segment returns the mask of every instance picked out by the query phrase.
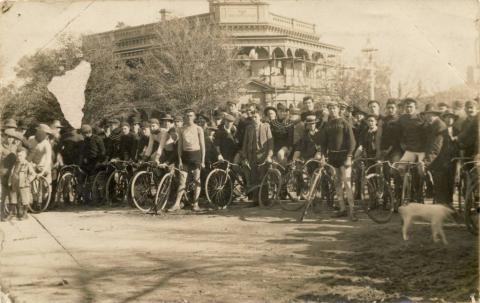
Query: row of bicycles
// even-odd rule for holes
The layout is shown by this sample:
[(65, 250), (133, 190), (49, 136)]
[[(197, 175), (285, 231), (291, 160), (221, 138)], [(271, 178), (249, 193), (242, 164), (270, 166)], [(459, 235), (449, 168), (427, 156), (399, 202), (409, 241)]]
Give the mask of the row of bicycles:
[[(32, 183), (33, 202), (30, 207), (30, 211), (36, 213), (44, 211), (50, 208), (83, 204), (98, 206), (130, 205), (145, 213), (156, 213), (167, 210), (174, 203), (180, 181), (180, 170), (173, 165), (159, 164), (152, 162), (137, 162), (113, 160), (98, 168), (95, 174), (89, 176), (77, 165), (64, 166), (58, 172), (53, 192), (46, 179), (38, 176)], [(335, 208), (335, 169), (328, 164), (316, 159), (305, 161), (293, 161), (284, 166), (274, 161), (261, 163), (258, 168), (264, 170), (264, 175), (260, 183), (255, 184), (249, 179), (251, 168), (246, 162), (234, 163), (224, 160), (212, 164), (209, 169), (202, 172), (202, 195), (211, 208), (220, 209), (228, 208), (233, 202), (256, 195), (261, 207), (271, 207), (276, 204), (286, 211), (299, 211), (298, 220), (302, 221), (309, 212), (318, 213), (327, 208)], [(413, 202), (428, 203), (443, 203), (433, 199), (433, 180), (429, 171), (425, 171), (425, 181), (421, 189), (416, 186), (418, 175), (418, 162), (397, 162), (379, 161), (369, 158), (361, 158), (355, 160), (352, 166), (352, 187), (355, 191), (356, 203), (360, 204), (370, 219), (377, 223), (388, 223), (400, 206)], [(454, 158), (455, 168), (455, 187), (454, 202), (451, 206), (456, 212), (456, 218), (462, 218), (471, 233), (478, 233), (478, 218), (480, 199), (478, 179), (478, 171), (479, 163), (469, 158)], [(196, 184), (189, 172), (182, 203), (189, 206), (193, 203)]]

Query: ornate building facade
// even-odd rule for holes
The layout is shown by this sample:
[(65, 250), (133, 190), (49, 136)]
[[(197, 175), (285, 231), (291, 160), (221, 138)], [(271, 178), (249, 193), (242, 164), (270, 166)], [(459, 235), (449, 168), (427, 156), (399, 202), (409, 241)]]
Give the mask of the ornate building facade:
[[(268, 3), (262, 0), (209, 0), (209, 12), (204, 14), (186, 17), (197, 19), (201, 22), (212, 23), (218, 26), (232, 37), (233, 45), (224, 46), (236, 49), (236, 59), (247, 67), (245, 77), (249, 80), (247, 85), (240, 90), (240, 103), (251, 101), (258, 103), (267, 104), (285, 103), (286, 105), (297, 104), (307, 95), (313, 95), (317, 100), (327, 96), (332, 97), (336, 96), (334, 78), (341, 58), (342, 48), (337, 46), (320, 42), (320, 37), (316, 32), (315, 24), (309, 23), (275, 14), (270, 12)], [(166, 19), (164, 10), (162, 10), (162, 21), (158, 23), (145, 24), (140, 26), (128, 27), (84, 37), (84, 45), (88, 45), (90, 39), (102, 39), (113, 42), (114, 53), (122, 59), (127, 60), (134, 60), (143, 57), (151, 48), (155, 47), (155, 27), (161, 25)]]

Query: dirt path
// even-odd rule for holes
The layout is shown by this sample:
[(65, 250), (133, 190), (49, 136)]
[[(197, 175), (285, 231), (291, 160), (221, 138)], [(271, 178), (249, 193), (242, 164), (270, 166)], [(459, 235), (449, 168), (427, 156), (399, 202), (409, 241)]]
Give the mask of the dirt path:
[(60, 243), (62, 247), (32, 218), (27, 221), (0, 224), (6, 239), (0, 258), (0, 282), (7, 286), (18, 302), (286, 302), (348, 302), (399, 301), (404, 297), (418, 302), (431, 301), (470, 302), (470, 294), (475, 291), (478, 281), (477, 241), (462, 226), (453, 224), (445, 228), (450, 245), (432, 244), (429, 226), (420, 224), (415, 225), (412, 241), (402, 242), (400, 232), (400, 222), (398, 218), (386, 225), (376, 225), (361, 213), (359, 222), (352, 223), (344, 220), (330, 219), (327, 213), (298, 224), (293, 214), (274, 209), (244, 208), (204, 214), (181, 214), (155, 217), (142, 215), (133, 210), (94, 210), (71, 212), (49, 212), (36, 216)]

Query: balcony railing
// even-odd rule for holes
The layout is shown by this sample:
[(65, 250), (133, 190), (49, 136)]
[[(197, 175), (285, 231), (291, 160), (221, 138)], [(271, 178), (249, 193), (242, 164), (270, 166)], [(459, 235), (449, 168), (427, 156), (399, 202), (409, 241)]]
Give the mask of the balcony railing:
[(297, 31), (299, 31), (311, 33), (315, 33), (315, 24), (304, 22), (299, 20), (278, 15), (271, 13), (270, 12), (270, 16), (272, 23), (278, 26), (289, 29)]

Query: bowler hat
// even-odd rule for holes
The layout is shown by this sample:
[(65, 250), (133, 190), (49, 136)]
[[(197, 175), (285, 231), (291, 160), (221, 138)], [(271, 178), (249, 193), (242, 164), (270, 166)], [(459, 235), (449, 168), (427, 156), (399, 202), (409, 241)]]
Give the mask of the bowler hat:
[(365, 116), (368, 114), (364, 111), (358, 106), (354, 105), (352, 111), (352, 115), (356, 115), (361, 114)]
[(448, 117), (452, 117), (456, 120), (458, 117), (458, 115), (453, 112), (454, 111), (448, 110), (446, 111), (442, 114), (443, 119), (444, 118)]
[(173, 119), (171, 115), (166, 113), (164, 113), (160, 116), (160, 120), (165, 121), (173, 121)]
[(203, 111), (200, 111), (200, 112), (196, 114), (198, 120), (199, 117), (203, 117), (208, 123), (210, 120), (210, 119), (207, 114)]
[(439, 111), (434, 109), (434, 105), (432, 104), (426, 104), (425, 109), (422, 113), (423, 114), (434, 114), (439, 115), (442, 113)]
[(112, 118), (108, 120), (108, 123), (111, 124), (120, 124), (120, 120), (116, 118)]
[(10, 118), (8, 119), (6, 119), (3, 125), (3, 129), (14, 128), (16, 129), (17, 128), (17, 124), (15, 120)]
[(136, 116), (135, 115), (132, 119), (132, 125), (139, 124), (140, 126), (142, 122), (140, 117)]

